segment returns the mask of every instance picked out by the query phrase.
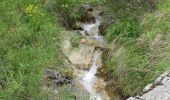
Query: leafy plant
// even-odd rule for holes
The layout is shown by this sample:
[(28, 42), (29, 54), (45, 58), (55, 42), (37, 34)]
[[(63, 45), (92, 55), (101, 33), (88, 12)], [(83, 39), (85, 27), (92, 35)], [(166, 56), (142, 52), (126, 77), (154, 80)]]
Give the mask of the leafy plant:
[(73, 47), (78, 47), (80, 39), (80, 33), (79, 35), (76, 31), (75, 33), (72, 33), (71, 36), (71, 42)]

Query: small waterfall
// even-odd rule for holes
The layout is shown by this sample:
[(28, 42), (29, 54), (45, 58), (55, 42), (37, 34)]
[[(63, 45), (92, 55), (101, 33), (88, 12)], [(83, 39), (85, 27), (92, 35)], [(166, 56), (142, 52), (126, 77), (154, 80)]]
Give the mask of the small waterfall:
[(81, 82), (85, 88), (86, 88), (91, 95), (90, 100), (102, 100), (100, 96), (96, 94), (95, 93), (94, 89), (93, 88), (94, 80), (96, 80), (96, 76), (95, 75), (97, 71), (97, 61), (98, 57), (100, 54), (100, 52), (96, 50), (93, 55), (92, 64), (92, 65), (88, 72), (85, 73), (83, 77)]
[[(81, 79), (80, 82), (84, 87), (90, 94), (90, 99), (88, 100), (109, 100), (108, 97), (108, 96), (105, 90), (103, 90), (100, 94), (96, 87), (93, 87), (97, 84), (96, 83), (100, 84), (100, 81), (98, 82), (97, 80), (102, 80), (97, 78), (99, 77), (96, 77), (97, 70), (99, 66), (97, 66), (97, 62), (99, 58), (100, 54), (101, 56), (101, 51), (97, 49), (96, 49), (93, 54), (93, 57), (91, 62), (91, 66), (89, 70), (88, 71), (84, 70), (83, 69), (84, 73), (80, 79)], [(96, 22), (94, 23), (84, 23), (83, 26), (84, 31), (81, 31), (81, 33), (86, 34), (82, 32), (86, 32), (89, 33), (90, 37), (98, 42), (98, 43), (103, 44), (104, 42), (104, 37), (102, 36), (97, 35), (99, 34), (99, 30), (100, 20), (102, 18), (98, 19), (96, 17)], [(103, 80), (102, 82), (104, 82)], [(104, 97), (105, 96), (107, 97)]]
[[(80, 33), (82, 36), (82, 40), (80, 40), (78, 48), (74, 49), (75, 50), (70, 50), (71, 48), (71, 43), (70, 39), (66, 40), (66, 41), (64, 44), (64, 50), (68, 56), (69, 62), (71, 62), (73, 64), (72, 68), (74, 71), (75, 79), (77, 88), (78, 88), (76, 92), (76, 100), (87, 100), (86, 98), (90, 95), (89, 100), (110, 100), (110, 98), (108, 94), (105, 89), (106, 85), (106, 82), (101, 78), (95, 75), (98, 73), (98, 69), (102, 69), (102, 49), (104, 42), (104, 37), (99, 35), (99, 27), (101, 23), (101, 19), (102, 19), (99, 15), (100, 12), (94, 11), (93, 10), (94, 13), (95, 23), (87, 22), (77, 22), (77, 27), (81, 27)], [(67, 42), (68, 40), (68, 44)]]

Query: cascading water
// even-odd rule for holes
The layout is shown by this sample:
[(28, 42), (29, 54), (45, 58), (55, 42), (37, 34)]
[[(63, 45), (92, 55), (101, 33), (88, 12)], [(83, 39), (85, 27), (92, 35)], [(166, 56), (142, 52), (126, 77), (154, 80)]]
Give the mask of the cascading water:
[[(80, 79), (81, 79), (80, 82), (84, 87), (90, 94), (90, 100), (109, 100), (108, 97), (109, 96), (106, 96), (106, 92), (103, 90), (105, 92), (99, 93), (97, 90), (94, 86), (97, 80), (102, 80), (97, 78), (99, 77), (96, 77), (97, 70), (98, 68), (97, 63), (97, 59), (98, 61), (100, 54), (101, 56), (101, 51), (97, 49), (96, 49), (93, 54), (92, 62), (90, 63), (92, 63), (90, 68), (87, 72), (87, 70), (83, 70), (84, 72), (84, 73)], [(103, 44), (104, 42), (104, 37), (102, 36), (97, 35), (99, 34), (99, 30), (100, 20), (101, 18), (98, 16), (96, 19), (96, 23), (87, 23), (83, 24), (83, 29), (85, 30), (80, 33), (86, 32), (89, 33), (91, 38), (97, 41), (98, 43)], [(104, 94), (106, 97), (103, 97)], [(98, 18), (100, 19), (97, 19)]]
[(95, 93), (94, 89), (93, 88), (94, 80), (96, 80), (96, 76), (95, 75), (97, 71), (97, 63), (96, 65), (98, 57), (100, 52), (96, 50), (94, 53), (92, 61), (92, 65), (89, 71), (88, 72), (84, 72), (86, 73), (84, 74), (81, 82), (83, 85), (88, 91), (91, 95), (90, 100), (102, 100), (100, 96), (96, 94)]

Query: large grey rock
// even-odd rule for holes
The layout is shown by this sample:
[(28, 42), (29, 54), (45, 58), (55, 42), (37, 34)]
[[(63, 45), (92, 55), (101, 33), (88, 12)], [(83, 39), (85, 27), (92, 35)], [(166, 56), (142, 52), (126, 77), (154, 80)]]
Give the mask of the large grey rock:
[(170, 100), (170, 71), (168, 72), (167, 72), (163, 74), (159, 77), (157, 79), (154, 83), (155, 84), (150, 84), (145, 87), (144, 91), (141, 95), (134, 97), (132, 97), (126, 100)]
[(87, 68), (88, 68), (92, 58), (95, 47), (87, 45), (81, 44), (80, 44), (78, 48), (74, 49), (73, 48), (69, 56), (68, 57), (72, 64), (77, 65), (79, 65), (86, 69)]

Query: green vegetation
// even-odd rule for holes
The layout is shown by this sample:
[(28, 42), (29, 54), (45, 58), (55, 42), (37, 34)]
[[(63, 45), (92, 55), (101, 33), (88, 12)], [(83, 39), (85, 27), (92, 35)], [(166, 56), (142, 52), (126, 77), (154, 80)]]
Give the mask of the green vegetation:
[[(169, 59), (170, 55), (169, 51), (170, 47), (169, 34), (170, 25), (169, 20), (169, 8), (170, 3), (168, 0), (164, 1), (155, 2), (152, 4), (151, 0), (149, 4), (146, 3), (143, 7), (134, 5), (139, 5), (139, 3), (135, 2), (133, 7), (133, 2), (125, 2), (127, 0), (122, 0), (124, 2), (114, 1), (119, 3), (111, 9), (115, 10), (117, 20), (116, 23), (109, 27), (107, 31), (106, 37), (111, 46), (113, 45), (109, 51), (105, 53), (104, 57), (106, 78), (108, 80), (114, 80), (113, 85), (116, 89), (120, 90), (123, 96), (125, 97), (129, 96), (133, 96), (139, 94), (147, 84), (152, 83), (158, 76), (169, 68)], [(143, 0), (137, 0), (142, 2)]]
[[(84, 1), (80, 0), (23, 0), (2, 0), (0, 3), (0, 14), (1, 12), (0, 21), (0, 71), (0, 100), (21, 100), (25, 99), (38, 100), (46, 99), (49, 94), (45, 95), (43, 91), (44, 77), (43, 75), (46, 68), (52, 67), (61, 71), (66, 71), (66, 67), (64, 67), (63, 63), (64, 57), (61, 52), (60, 48), (63, 37), (65, 33), (64, 29), (60, 25), (60, 20), (65, 26), (70, 27), (69, 25), (67, 26), (66, 24), (70, 24), (79, 18), (78, 13), (78, 7), (82, 4), (91, 3), (95, 3), (99, 0), (88, 0)], [(73, 100), (72, 94), (68, 94), (62, 95), (65, 99), (69, 100)], [(80, 38), (76, 36), (74, 40), (72, 37), (73, 46), (78, 46), (77, 39)], [(60, 89), (61, 92), (65, 91), (64, 89)]]
[(63, 29), (59, 26), (56, 17), (51, 14), (44, 9), (42, 2), (34, 2), (30, 0), (19, 1), (11, 0), (4, 0), (0, 2), (0, 14), (1, 12), (0, 21), (0, 25), (1, 23), (0, 30), (0, 71), (0, 100), (15, 100), (26, 99), (39, 100), (44, 98), (41, 92), (43, 83), (43, 75), (44, 69), (48, 67), (48, 66), (61, 67), (63, 66), (62, 62), (63, 57), (60, 53), (60, 49), (59, 48), (63, 34), (62, 33)]
[(50, 0), (48, 4), (47, 2), (48, 6), (48, 7), (50, 11), (54, 11), (60, 18), (60, 22), (65, 26), (68, 28), (71, 28), (75, 21), (79, 20), (82, 14), (80, 12), (80, 5), (91, 4), (97, 4), (95, 5), (102, 3), (103, 0)]
[[(106, 31), (106, 38), (109, 48), (105, 53), (103, 61), (104, 59), (105, 70), (104, 68), (105, 79), (108, 81), (115, 80), (111, 85), (115, 87), (115, 89), (120, 91), (124, 97), (132, 96), (141, 92), (144, 86), (152, 82), (163, 72), (167, 70), (170, 64), (170, 37), (169, 33), (170, 29), (170, 0), (159, 1), (149, 0), (106, 0), (106, 4), (104, 5), (103, 4), (105, 0), (1, 0), (0, 5), (0, 71), (0, 100), (21, 100), (25, 99), (38, 100), (47, 99), (47, 95), (42, 92), (44, 70), (50, 66), (62, 71), (66, 69), (63, 63), (65, 59), (61, 52), (60, 48), (62, 40), (65, 34), (65, 29), (60, 24), (64, 25), (68, 28), (71, 28), (75, 21), (80, 20), (82, 14), (78, 12), (80, 5), (86, 4), (107, 6), (111, 10), (105, 13), (103, 17), (108, 17), (107, 21), (109, 25), (108, 29)], [(72, 33), (71, 40), (73, 47), (77, 47), (81, 36), (76, 33)], [(65, 97), (69, 100), (73, 99), (73, 94), (65, 94)], [(112, 20), (116, 20), (114, 24), (111, 24)], [(61, 91), (65, 91), (63, 88)]]
[(76, 32), (75, 32), (71, 34), (71, 43), (73, 47), (78, 47), (80, 39), (80, 34)]

